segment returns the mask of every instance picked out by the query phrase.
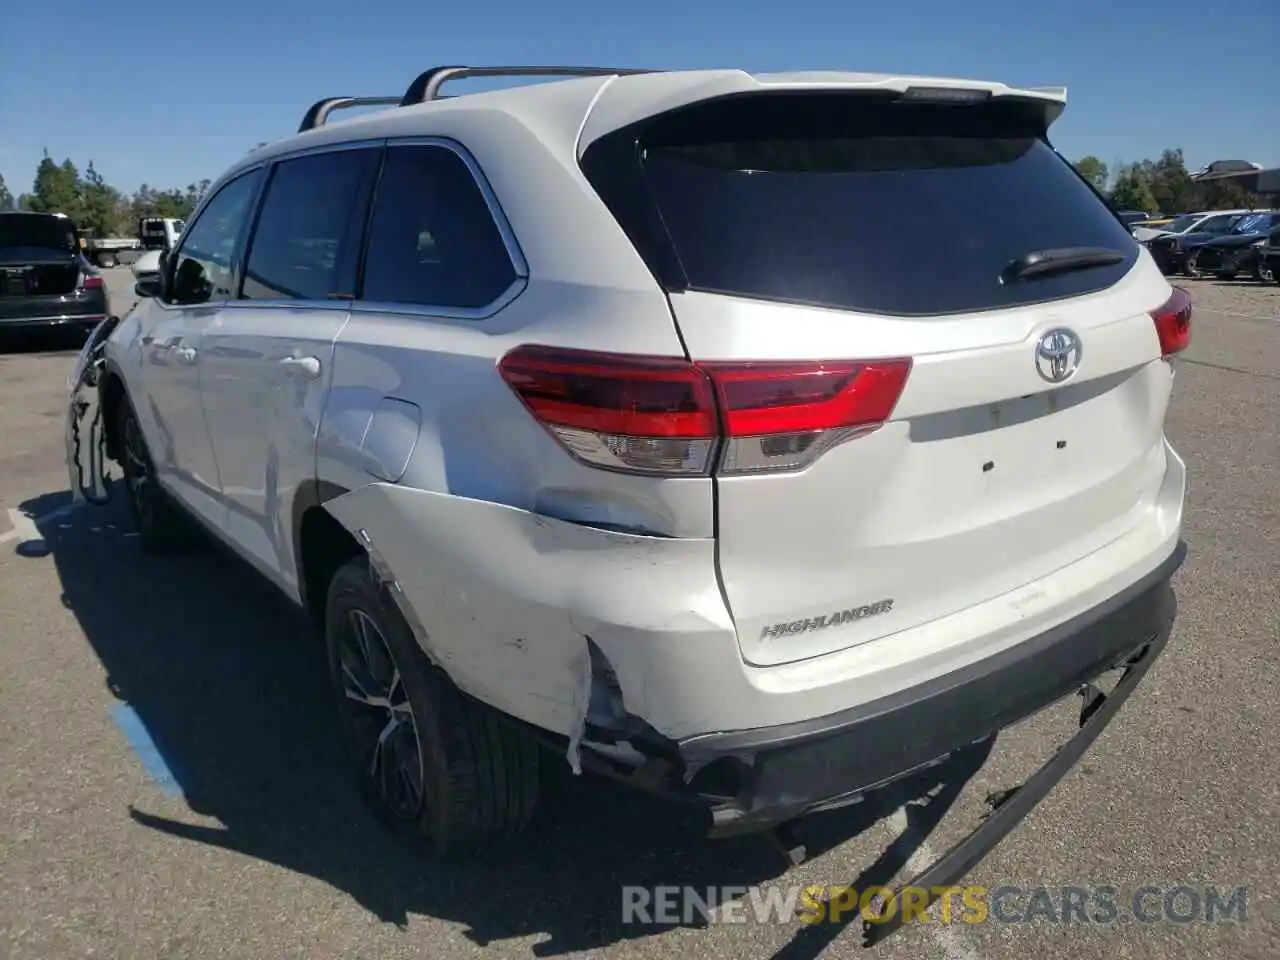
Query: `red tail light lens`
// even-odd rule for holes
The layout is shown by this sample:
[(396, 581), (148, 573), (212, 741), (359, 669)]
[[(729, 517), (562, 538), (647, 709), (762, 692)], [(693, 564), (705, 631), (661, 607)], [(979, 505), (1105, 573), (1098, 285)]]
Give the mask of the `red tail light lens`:
[(1182, 288), (1174, 287), (1172, 295), (1165, 304), (1151, 314), (1156, 328), (1163, 356), (1168, 357), (1186, 349), (1190, 345), (1193, 304), (1191, 295)]
[(834, 445), (877, 428), (890, 417), (910, 372), (911, 360), (712, 363), (695, 364), (682, 360), (598, 353), (524, 345), (508, 353), (499, 364), (501, 374), (531, 412), (577, 458), (598, 467), (664, 475), (707, 475), (718, 460), (720, 473), (735, 474), (793, 470), (805, 467)]
[(95, 289), (100, 289), (104, 287), (104, 282), (101, 276), (93, 275), (83, 275), (81, 282), (81, 288), (86, 290)]

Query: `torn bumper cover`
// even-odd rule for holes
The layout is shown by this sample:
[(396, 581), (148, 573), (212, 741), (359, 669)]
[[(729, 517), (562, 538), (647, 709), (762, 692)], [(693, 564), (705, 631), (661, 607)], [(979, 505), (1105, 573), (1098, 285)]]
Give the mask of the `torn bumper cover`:
[[(649, 537), (569, 523), (505, 505), (374, 482), (325, 502), (325, 508), (358, 537), (394, 581), (396, 592), (424, 649), (466, 693), (488, 704), (578, 764), (657, 794), (695, 802), (709, 810), (713, 837), (767, 829), (817, 810), (841, 806), (961, 750), (1080, 690), (1113, 668), (1154, 660), (1169, 635), (1176, 609), (1170, 581), (1186, 550), (1172, 539), (1166, 560), (1131, 586), (1071, 619), (934, 679), (851, 708), (844, 681), (763, 691), (746, 670), (715, 578), (714, 541)], [(1132, 682), (1105, 704), (1126, 696)]]
[[(990, 842), (991, 847), (1073, 766), (1130, 693), (1169, 640), (1177, 605), (1170, 579), (1185, 558), (1186, 547), (1180, 542), (1172, 555), (1152, 573), (1102, 605), (1002, 653), (935, 680), (836, 715), (780, 727), (695, 737), (678, 744), (683, 762), (702, 771), (690, 784), (718, 765), (733, 766), (739, 785), (731, 800), (714, 807), (712, 834), (722, 836), (768, 827), (814, 811), (854, 802), (867, 792), (941, 760), (1077, 692), (1086, 692), (1091, 681), (1114, 669), (1129, 668), (1118, 686), (1104, 699), (1087, 699), (1080, 730), (1016, 796), (1021, 814)], [(1035, 781), (1038, 797), (1026, 789)]]

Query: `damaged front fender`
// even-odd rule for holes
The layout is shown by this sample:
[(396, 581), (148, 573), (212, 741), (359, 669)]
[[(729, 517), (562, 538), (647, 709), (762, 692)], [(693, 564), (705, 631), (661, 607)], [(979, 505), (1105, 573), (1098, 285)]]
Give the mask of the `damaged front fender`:
[(99, 385), (105, 370), (105, 348), (107, 339), (120, 322), (119, 316), (110, 316), (103, 320), (91, 333), (77, 358), (68, 380), (68, 408), (64, 423), (65, 456), (73, 502), (89, 502), (99, 506), (109, 500), (109, 478), (106, 467), (106, 424), (99, 394)]
[(465, 691), (504, 713), (570, 740), (572, 764), (590, 703), (592, 663), (588, 637), (613, 667), (627, 712), (643, 718), (660, 734), (673, 739), (703, 731), (717, 693), (707, 678), (739, 661), (733, 627), (716, 582), (713, 540), (653, 537), (597, 528), (554, 519), (511, 506), (378, 482), (328, 500), (324, 508), (363, 544), (391, 581), (424, 650)]

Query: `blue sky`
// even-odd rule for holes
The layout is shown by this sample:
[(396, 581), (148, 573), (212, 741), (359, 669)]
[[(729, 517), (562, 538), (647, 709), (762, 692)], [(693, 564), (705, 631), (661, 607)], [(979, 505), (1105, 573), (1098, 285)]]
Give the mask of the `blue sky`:
[(815, 68), (954, 74), (1032, 85), (1067, 85), (1069, 108), (1054, 129), (1054, 141), (1069, 158), (1093, 153), (1112, 166), (1181, 145), (1191, 167), (1216, 159), (1239, 158), (1280, 166), (1280, 2), (1249, 3), (1249, 15), (1214, 16), (1193, 0), (1034, 3), (994, 0), (871, 3), (854, 0), (647, 0), (641, 4), (613, 0), (474, 0), (448, 3), (390, 0), (364, 5), (334, 0), (216, 0), (212, 3), (62, 5), (43, 0), (6, 0), (0, 36), (0, 170), (14, 195), (28, 189), (43, 148), (84, 168), (90, 159), (109, 182), (131, 191), (143, 182), (163, 188), (214, 177), (256, 143), (292, 133), (308, 103), (325, 95), (398, 95), (419, 70), (438, 63), (600, 63), (661, 67), (740, 67), (754, 71)]

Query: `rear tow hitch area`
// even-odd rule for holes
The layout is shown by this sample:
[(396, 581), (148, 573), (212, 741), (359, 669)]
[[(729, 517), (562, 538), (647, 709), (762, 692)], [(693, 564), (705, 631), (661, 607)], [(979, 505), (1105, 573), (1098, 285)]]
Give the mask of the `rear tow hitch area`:
[[(930, 908), (946, 889), (957, 884), (985, 858), (1075, 766), (1139, 684), (1168, 641), (1170, 635), (1166, 632), (1152, 639), (1147, 645), (1121, 665), (1124, 672), (1110, 693), (1104, 694), (1092, 683), (1084, 684), (1078, 691), (1083, 700), (1077, 732), (1059, 748), (1041, 768), (1020, 785), (987, 795), (987, 804), (992, 808), (977, 828), (902, 887), (928, 896), (922, 904), (918, 893), (913, 904), (913, 915)], [(880, 943), (902, 926), (905, 919), (900, 908), (903, 897), (895, 890), (885, 901), (878, 916), (862, 918), (864, 946), (870, 947)]]
[(115, 315), (106, 318), (93, 330), (81, 351), (68, 381), (69, 395), (65, 431), (66, 460), (69, 476), (69, 485), (74, 503), (85, 502), (98, 506), (105, 505), (110, 499), (110, 477), (107, 470), (106, 428), (98, 389), (105, 369), (104, 347), (107, 339), (121, 320)]

